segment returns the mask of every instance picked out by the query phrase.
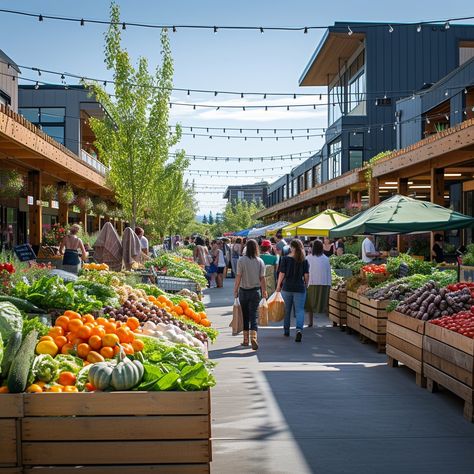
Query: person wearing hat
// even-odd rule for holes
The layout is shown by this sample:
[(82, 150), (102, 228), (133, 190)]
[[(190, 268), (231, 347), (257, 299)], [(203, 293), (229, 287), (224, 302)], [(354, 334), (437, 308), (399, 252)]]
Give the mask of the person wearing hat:
[(272, 247), (272, 243), (268, 240), (262, 240), (260, 247), (261, 250), (260, 257), (265, 264), (265, 276), (267, 291), (270, 296), (274, 292), (276, 285), (276, 272), (278, 260), (278, 256), (271, 254)]

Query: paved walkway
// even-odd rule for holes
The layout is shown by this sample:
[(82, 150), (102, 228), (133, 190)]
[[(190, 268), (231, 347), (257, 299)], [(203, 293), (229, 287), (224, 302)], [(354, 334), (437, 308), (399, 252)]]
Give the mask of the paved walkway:
[(242, 336), (232, 337), (230, 328), (233, 280), (227, 279), (224, 289), (207, 290), (205, 299), (213, 325), (221, 332), (218, 341), (211, 347), (210, 358), (219, 363), (216, 369), (217, 384), (212, 393), (213, 453), (212, 472), (216, 474), (233, 473), (277, 474), (282, 473), (354, 474), (387, 473), (472, 474), (474, 470), (474, 425), (464, 420), (462, 402), (448, 393), (433, 394), (416, 386), (414, 374), (404, 367), (393, 369), (385, 366), (386, 356), (376, 352), (375, 346), (361, 344), (357, 338), (330, 326), (326, 318), (318, 318), (318, 327), (305, 329), (301, 345), (283, 337), (281, 327), (260, 328), (259, 333), (260, 349), (256, 352), (239, 346)]

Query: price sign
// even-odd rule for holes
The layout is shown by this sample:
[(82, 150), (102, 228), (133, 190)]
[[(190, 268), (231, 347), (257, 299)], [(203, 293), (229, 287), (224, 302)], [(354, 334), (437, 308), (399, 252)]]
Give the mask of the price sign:
[(19, 260), (22, 262), (34, 260), (36, 259), (36, 255), (32, 248), (30, 244), (22, 244), (14, 247), (14, 251)]

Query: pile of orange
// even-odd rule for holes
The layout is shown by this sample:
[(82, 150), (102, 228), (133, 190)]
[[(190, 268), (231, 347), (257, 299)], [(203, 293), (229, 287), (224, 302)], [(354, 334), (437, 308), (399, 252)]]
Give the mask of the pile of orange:
[(48, 353), (54, 357), (57, 353), (67, 354), (71, 353), (81, 358), (87, 363), (100, 362), (114, 357), (122, 346), (127, 355), (143, 350), (144, 344), (141, 340), (135, 338), (134, 332), (139, 328), (139, 322), (137, 318), (132, 317), (123, 323), (112, 318), (108, 319), (101, 317), (95, 319), (92, 315), (88, 314), (82, 316), (76, 312), (68, 310), (56, 320), (55, 325), (50, 330), (47, 336), (41, 337), (36, 349), (37, 353)]
[(157, 298), (150, 295), (148, 298), (150, 302), (156, 306), (166, 310), (168, 312), (173, 316), (183, 316), (205, 327), (210, 327), (211, 325), (210, 321), (208, 320), (205, 312), (197, 312), (193, 310), (185, 300), (181, 300), (176, 306), (173, 302), (163, 295), (161, 295)]

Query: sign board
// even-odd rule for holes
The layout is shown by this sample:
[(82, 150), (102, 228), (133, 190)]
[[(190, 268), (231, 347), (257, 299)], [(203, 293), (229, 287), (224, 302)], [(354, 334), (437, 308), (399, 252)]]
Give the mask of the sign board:
[(33, 205), (34, 203), (34, 197), (32, 196), (27, 196), (27, 204), (29, 205)]
[(36, 259), (36, 255), (32, 248), (30, 244), (22, 244), (14, 247), (14, 251), (19, 260), (22, 262), (34, 260)]
[(59, 209), (59, 202), (55, 200), (52, 200), (51, 203), (51, 208), (54, 209)]

